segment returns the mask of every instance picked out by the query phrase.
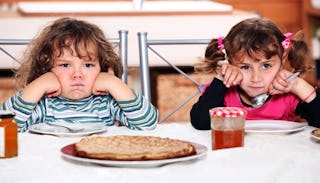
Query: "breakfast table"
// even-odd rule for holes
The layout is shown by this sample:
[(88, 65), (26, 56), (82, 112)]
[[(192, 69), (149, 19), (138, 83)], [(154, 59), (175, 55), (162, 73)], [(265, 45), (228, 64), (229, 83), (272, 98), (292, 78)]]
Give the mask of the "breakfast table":
[(268, 134), (260, 133), (246, 133), (244, 139), (244, 147), (215, 150), (211, 150), (211, 131), (202, 131), (194, 129), (189, 122), (179, 122), (175, 123), (165, 123), (158, 125), (156, 129), (149, 131), (138, 131), (130, 130), (125, 127), (118, 127), (116, 126), (108, 127), (107, 131), (95, 135), (111, 136), (116, 135), (143, 135), (173, 138), (191, 142), (205, 146), (207, 150), (203, 155), (196, 158), (178, 162), (174, 162), (153, 167), (151, 162), (145, 166), (110, 166), (103, 164), (80, 161), (68, 158), (61, 152), (61, 148), (79, 141), (84, 136), (62, 136), (46, 135), (27, 132), (18, 134), (18, 142), (19, 148), (17, 157), (4, 159), (0, 159), (0, 183), (24, 183), (28, 182), (37, 183), (63, 183), (67, 182), (82, 183), (114, 182), (121, 183), (133, 182), (142, 183), (153, 183), (178, 182), (185, 183), (206, 182), (273, 183), (291, 183), (296, 182), (313, 183), (320, 182), (319, 169), (320, 171), (320, 140), (316, 139), (311, 136), (311, 131), (315, 129), (314, 127), (306, 126), (301, 130), (291, 133)]

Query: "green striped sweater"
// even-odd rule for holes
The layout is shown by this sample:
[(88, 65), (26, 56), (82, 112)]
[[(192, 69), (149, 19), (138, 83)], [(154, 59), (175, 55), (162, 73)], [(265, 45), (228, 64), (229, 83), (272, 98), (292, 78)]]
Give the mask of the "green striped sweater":
[(23, 132), (27, 131), (29, 126), (33, 124), (45, 122), (52, 122), (56, 120), (75, 121), (89, 123), (99, 123), (104, 122), (108, 126), (115, 125), (116, 121), (130, 129), (145, 130), (154, 129), (156, 126), (158, 118), (158, 110), (140, 94), (135, 92), (136, 96), (134, 99), (126, 101), (116, 101), (111, 95), (97, 96), (93, 95), (80, 100), (70, 100), (60, 96), (58, 97), (49, 98), (44, 96), (38, 103), (32, 103), (24, 101), (21, 97), (21, 91), (18, 91), (16, 94), (2, 104), (1, 109), (13, 111), (15, 114), (15, 119), (18, 124), (19, 132)]

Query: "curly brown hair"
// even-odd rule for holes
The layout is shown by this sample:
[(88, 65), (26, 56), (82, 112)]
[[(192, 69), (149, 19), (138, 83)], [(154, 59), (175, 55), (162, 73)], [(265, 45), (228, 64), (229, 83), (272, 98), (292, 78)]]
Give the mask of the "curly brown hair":
[(308, 65), (308, 50), (306, 42), (303, 39), (303, 34), (301, 31), (294, 35), (291, 40), (292, 46), (286, 50), (282, 47), (281, 42), (287, 38), (284, 35), (276, 25), (271, 21), (267, 19), (255, 18), (250, 18), (244, 20), (233, 26), (228, 34), (223, 40), (226, 56), (223, 51), (218, 48), (218, 39), (212, 39), (208, 45), (205, 52), (205, 58), (195, 65), (195, 71), (198, 72), (214, 73), (218, 67), (218, 62), (223, 60), (227, 57), (230, 64), (234, 63), (234, 61), (241, 60), (241, 57), (245, 54), (255, 59), (256, 54), (263, 54), (268, 59), (276, 55), (282, 60), (282, 63), (289, 63), (289, 67), (302, 73), (311, 68)]
[(20, 67), (16, 70), (15, 75), (19, 86), (23, 87), (45, 73), (50, 71), (54, 65), (54, 50), (58, 49), (60, 54), (66, 46), (70, 47), (72, 45), (65, 45), (71, 41), (75, 49), (77, 55), (79, 56), (79, 45), (83, 42), (86, 48), (92, 42), (97, 48), (98, 56), (101, 69), (101, 72), (107, 72), (108, 68), (112, 68), (117, 77), (121, 77), (123, 70), (122, 64), (119, 56), (110, 42), (106, 38), (102, 30), (97, 26), (88, 22), (74, 19), (74, 18), (65, 17), (55, 20), (52, 24), (45, 27), (39, 35), (29, 43)]

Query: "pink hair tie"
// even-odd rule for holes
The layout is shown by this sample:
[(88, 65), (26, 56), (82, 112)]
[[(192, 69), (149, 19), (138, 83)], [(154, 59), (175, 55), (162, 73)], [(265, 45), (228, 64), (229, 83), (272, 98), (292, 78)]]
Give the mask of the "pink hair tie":
[(291, 41), (292, 35), (292, 33), (285, 33), (284, 36), (286, 37), (285, 40), (284, 39), (281, 43), (282, 47), (286, 50), (287, 49), (292, 45)]
[(223, 39), (225, 38), (221, 36), (221, 37), (218, 38), (218, 48), (221, 50), (225, 49), (224, 48)]

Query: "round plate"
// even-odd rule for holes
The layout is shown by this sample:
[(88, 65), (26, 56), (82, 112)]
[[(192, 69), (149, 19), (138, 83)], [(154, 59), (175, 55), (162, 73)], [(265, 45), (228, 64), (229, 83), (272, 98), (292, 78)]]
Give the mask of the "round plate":
[(86, 129), (82, 131), (78, 132), (67, 132), (65, 129), (61, 131), (57, 130), (54, 129), (64, 128), (62, 127), (55, 127), (48, 125), (44, 123), (38, 123), (40, 124), (36, 124), (29, 127), (29, 132), (34, 133), (51, 135), (58, 136), (70, 137), (85, 136), (89, 135), (94, 134), (105, 132), (107, 131), (107, 127), (105, 126), (101, 126), (98, 128)]
[(247, 120), (245, 123), (245, 132), (248, 133), (267, 133), (274, 134), (272, 133), (278, 134), (280, 133), (285, 134), (294, 132), (299, 131), (304, 129), (304, 127), (308, 124), (304, 123), (301, 123), (289, 121), (281, 120)]
[(80, 157), (76, 156), (74, 148), (75, 148), (75, 144), (70, 144), (62, 148), (61, 151), (63, 157), (77, 161), (82, 162), (92, 163), (106, 166), (121, 167), (132, 167), (137, 168), (152, 167), (156, 167), (172, 163), (187, 161), (188, 161), (199, 158), (203, 156), (207, 153), (207, 147), (203, 145), (195, 143), (189, 142), (187, 142), (193, 145), (196, 149), (196, 154), (194, 155), (183, 157), (169, 159), (159, 160), (152, 160), (132, 161), (125, 161), (107, 160), (93, 159)]
[(320, 131), (320, 128), (318, 128), (311, 131), (311, 137), (313, 137), (315, 139), (320, 140), (320, 134), (316, 135), (315, 133), (316, 131)]

